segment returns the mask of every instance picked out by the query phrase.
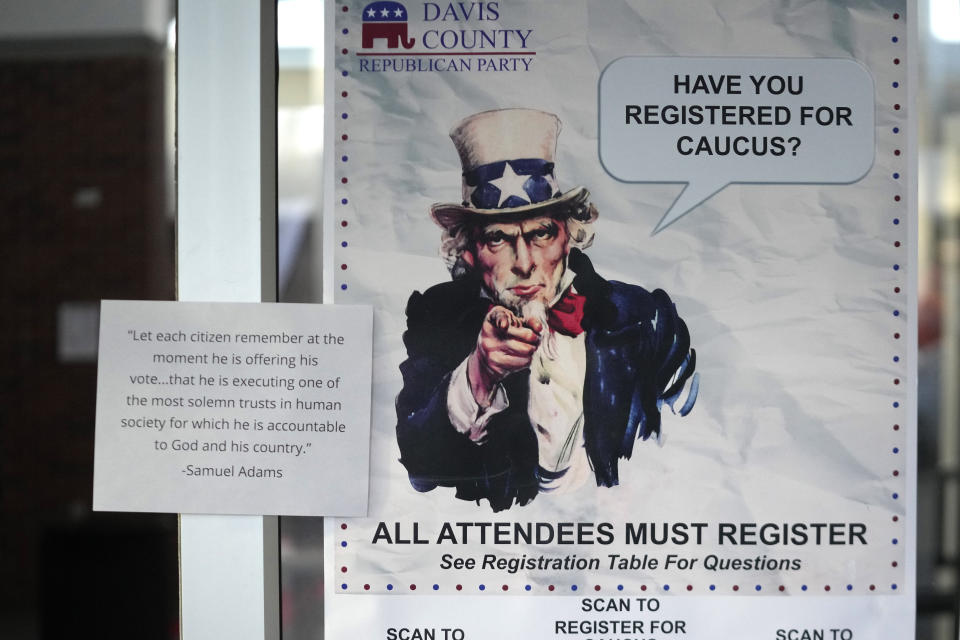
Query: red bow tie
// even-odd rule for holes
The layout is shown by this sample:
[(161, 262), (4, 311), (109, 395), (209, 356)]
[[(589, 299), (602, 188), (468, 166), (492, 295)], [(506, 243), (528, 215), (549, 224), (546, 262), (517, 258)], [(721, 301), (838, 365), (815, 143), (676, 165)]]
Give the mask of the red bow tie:
[(573, 337), (583, 333), (582, 322), (584, 311), (585, 296), (574, 293), (568, 288), (566, 292), (557, 303), (550, 308), (548, 314), (548, 324), (556, 332)]

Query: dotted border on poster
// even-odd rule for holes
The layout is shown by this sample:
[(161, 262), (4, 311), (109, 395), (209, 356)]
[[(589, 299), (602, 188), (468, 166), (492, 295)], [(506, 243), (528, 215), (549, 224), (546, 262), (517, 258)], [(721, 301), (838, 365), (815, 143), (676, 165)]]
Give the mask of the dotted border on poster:
[[(906, 87), (903, 75), (906, 65), (902, 63), (906, 16), (896, 12), (891, 15), (892, 20), (889, 38), (892, 54), (888, 68), (891, 74), (890, 89), (893, 101), (886, 106), (895, 124), (889, 130), (890, 146), (894, 168), (892, 175), (894, 215), (891, 221), (893, 232), (892, 244), (894, 251), (892, 263), (894, 275), (892, 320), (894, 324), (894, 345), (892, 359), (896, 373), (891, 381), (898, 398), (904, 397), (900, 379), (905, 371), (905, 360), (902, 356), (903, 346), (902, 335), (905, 330), (904, 296), (903, 281), (905, 269), (904, 232), (909, 225), (905, 224), (908, 213), (902, 191), (907, 181), (902, 164), (904, 136), (903, 127), (906, 117), (905, 110), (902, 105)], [(900, 495), (904, 492), (905, 473), (901, 470), (904, 453), (905, 435), (900, 428), (905, 408), (899, 400), (893, 400), (892, 407), (895, 413), (892, 426), (893, 436), (890, 450), (893, 457), (890, 474), (896, 486), (889, 496), (897, 509), (904, 509)], [(894, 514), (891, 519), (892, 532), (889, 538), (891, 550), (898, 550), (905, 531), (898, 515)], [(898, 589), (897, 582), (890, 582), (889, 591), (895, 593)], [(891, 568), (896, 569), (900, 564), (895, 556), (891, 561)]]
[[(339, 274), (336, 284), (338, 291), (348, 291), (347, 273), (350, 266), (341, 251), (351, 246), (345, 236), (350, 228), (350, 208), (349, 178), (347, 174), (349, 133), (346, 127), (350, 117), (347, 101), (350, 91), (343, 87), (336, 96), (335, 173), (338, 183), (335, 199), (338, 240)], [(902, 391), (901, 380), (906, 362), (901, 355), (902, 336), (907, 318), (902, 310), (905, 292), (902, 287), (905, 268), (900, 264), (905, 260), (903, 239), (906, 226), (907, 204), (901, 193), (907, 178), (899, 162), (891, 176), (895, 215), (892, 219), (894, 250), (892, 268), (895, 274), (893, 319), (894, 363), (897, 373), (891, 382), (897, 391)], [(906, 119), (905, 109), (901, 103), (907, 92), (902, 70), (906, 68), (902, 55), (906, 18), (900, 12), (891, 14), (892, 24), (890, 42), (894, 50), (890, 68), (895, 78), (891, 83), (895, 99), (887, 106), (896, 124), (890, 130), (892, 154), (896, 161), (903, 160), (903, 123)], [(536, 593), (623, 592), (625, 586), (612, 582), (605, 584), (488, 584), (479, 582), (473, 585), (432, 583), (420, 591), (475, 593)], [(905, 434), (900, 426), (904, 404), (898, 399), (891, 402), (895, 415), (892, 427), (894, 435), (891, 451), (893, 456), (892, 475), (898, 489), (890, 493), (891, 501), (903, 508), (901, 496), (906, 478), (900, 467), (904, 458)], [(740, 583), (695, 585), (688, 583), (676, 584), (640, 584), (640, 592), (730, 594), (742, 591)], [(415, 582), (405, 585), (388, 582), (377, 585), (365, 582), (352, 588), (346, 577), (350, 569), (345, 563), (338, 568), (341, 580), (337, 587), (341, 593), (414, 593), (419, 588)], [(899, 584), (891, 583), (886, 589), (874, 583), (860, 585), (838, 584), (833, 592), (850, 593), (877, 592), (897, 593)], [(350, 34), (350, 5), (340, 4), (334, 33), (339, 41), (345, 41)], [(773, 587), (744, 584), (743, 593), (790, 594), (792, 589), (782, 584)], [(337, 69), (341, 86), (350, 75), (345, 63), (350, 48), (338, 44)], [(904, 532), (899, 516), (892, 515), (891, 547), (898, 547)], [(800, 593), (830, 593), (833, 586), (800, 584)], [(349, 528), (346, 522), (338, 521), (338, 529), (344, 531)], [(336, 546), (342, 549), (348, 546), (347, 540), (340, 540)], [(891, 568), (899, 567), (898, 559), (892, 559)], [(877, 95), (877, 109), (885, 103)]]
[[(349, 186), (349, 178), (347, 171), (349, 159), (348, 151), (349, 134), (347, 130), (349, 115), (348, 105), (349, 91), (343, 87), (335, 97), (336, 121), (334, 152), (337, 156), (334, 161), (338, 187), (335, 197), (336, 217), (339, 229), (334, 228), (342, 235), (349, 230), (350, 201)], [(350, 33), (350, 24), (337, 24), (335, 28), (337, 55), (336, 72), (344, 79), (350, 77), (345, 63), (350, 50), (344, 45)], [(339, 264), (338, 275), (334, 278), (338, 291), (348, 291), (347, 273), (349, 266), (345, 258), (333, 262)], [(349, 5), (341, 4), (336, 17), (350, 13)], [(338, 237), (339, 249), (348, 249), (349, 241), (344, 237)]]

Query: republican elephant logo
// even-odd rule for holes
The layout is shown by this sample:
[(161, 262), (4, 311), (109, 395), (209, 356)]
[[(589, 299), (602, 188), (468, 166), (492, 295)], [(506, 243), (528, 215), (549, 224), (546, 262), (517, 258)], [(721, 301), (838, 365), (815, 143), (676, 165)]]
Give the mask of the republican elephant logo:
[(402, 45), (406, 50), (414, 46), (415, 38), (409, 37), (407, 33), (408, 26), (407, 22), (408, 14), (406, 8), (398, 2), (382, 0), (367, 5), (363, 12), (362, 37), (362, 49), (373, 48), (375, 40), (382, 39), (386, 40), (388, 49), (395, 49)]

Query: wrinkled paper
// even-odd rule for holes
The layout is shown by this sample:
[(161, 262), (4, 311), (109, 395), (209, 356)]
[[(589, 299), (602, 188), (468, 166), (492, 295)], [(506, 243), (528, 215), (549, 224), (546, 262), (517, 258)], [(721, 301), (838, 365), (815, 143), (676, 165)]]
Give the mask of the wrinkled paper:
[[(330, 15), (333, 160), (328, 174), (328, 215), (334, 219), (326, 250), (332, 252), (334, 301), (375, 306), (373, 421), (371, 447), (370, 517), (334, 521), (328, 530), (328, 613), (343, 597), (416, 596), (405, 608), (437, 596), (576, 595), (574, 592), (704, 598), (822, 595), (865, 603), (850, 610), (875, 612), (877, 595), (899, 595), (911, 588), (907, 574), (913, 476), (908, 461), (914, 404), (906, 110), (906, 8), (899, 2), (405, 2), (405, 33), (364, 42), (362, 13), (398, 3), (338, 3)], [(619, 485), (597, 488), (596, 482), (556, 495), (542, 492), (528, 504), (494, 512), (486, 500), (464, 501), (442, 486), (418, 493), (400, 461), (395, 403), (403, 385), (399, 365), (407, 358), (403, 338), (409, 297), (452, 278), (440, 256), (441, 228), (430, 218), (433, 204), (462, 201), (462, 167), (449, 130), (463, 118), (482, 111), (519, 107), (555, 113), (561, 122), (554, 174), (562, 192), (583, 185), (598, 212), (593, 245), (584, 251), (602, 279), (666, 291), (689, 329), (700, 393), (686, 417), (662, 405), (662, 435), (634, 442), (630, 459), (619, 460)], [(792, 180), (790, 146), (802, 155), (813, 144), (788, 145), (786, 154), (753, 158), (786, 167), (768, 181), (736, 176), (737, 157), (700, 158), (701, 177), (710, 174), (711, 161), (723, 183), (699, 202), (688, 202), (689, 210), (652, 234), (685, 187), (699, 178), (670, 175), (670, 183), (614, 174), (603, 162), (601, 76), (623, 57), (636, 57), (635, 86), (620, 88), (638, 104), (662, 104), (670, 95), (662, 86), (647, 88), (642, 58), (653, 66), (671, 58), (726, 58), (725, 72), (739, 74), (743, 94), (719, 96), (708, 89), (686, 103), (781, 104), (777, 95), (754, 95), (748, 76), (753, 68), (777, 69), (777, 59), (789, 60), (783, 75), (804, 75), (813, 104), (835, 107), (861, 100), (840, 84), (813, 96), (817, 71), (805, 72), (794, 61), (840, 60), (855, 65), (869, 92), (856, 113), (871, 123), (836, 181), (822, 175)], [(673, 127), (676, 135), (823, 136), (822, 127)], [(673, 162), (670, 144), (635, 148), (637, 167)], [(366, 622), (376, 634), (391, 623), (392, 604)], [(516, 530), (554, 532), (553, 542), (525, 542)], [(356, 620), (329, 613), (328, 632), (353, 628)], [(451, 568), (451, 558), (475, 558), (475, 569)], [(572, 543), (558, 544), (562, 522), (573, 526)], [(477, 620), (478, 629), (503, 629), (505, 621)], [(539, 558), (561, 560), (561, 568), (543, 568)], [(793, 96), (797, 117), (806, 95)], [(552, 635), (554, 627), (523, 627)]]

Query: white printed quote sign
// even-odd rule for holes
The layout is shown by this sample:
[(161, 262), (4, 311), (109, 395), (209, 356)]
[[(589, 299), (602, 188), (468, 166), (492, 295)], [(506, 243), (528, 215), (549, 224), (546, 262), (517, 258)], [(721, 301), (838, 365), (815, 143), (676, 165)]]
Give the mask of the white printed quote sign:
[(94, 504), (96, 510), (239, 514), (365, 515), (368, 483), (372, 315), (370, 307), (270, 304), (103, 301), (101, 317), (97, 399)]

